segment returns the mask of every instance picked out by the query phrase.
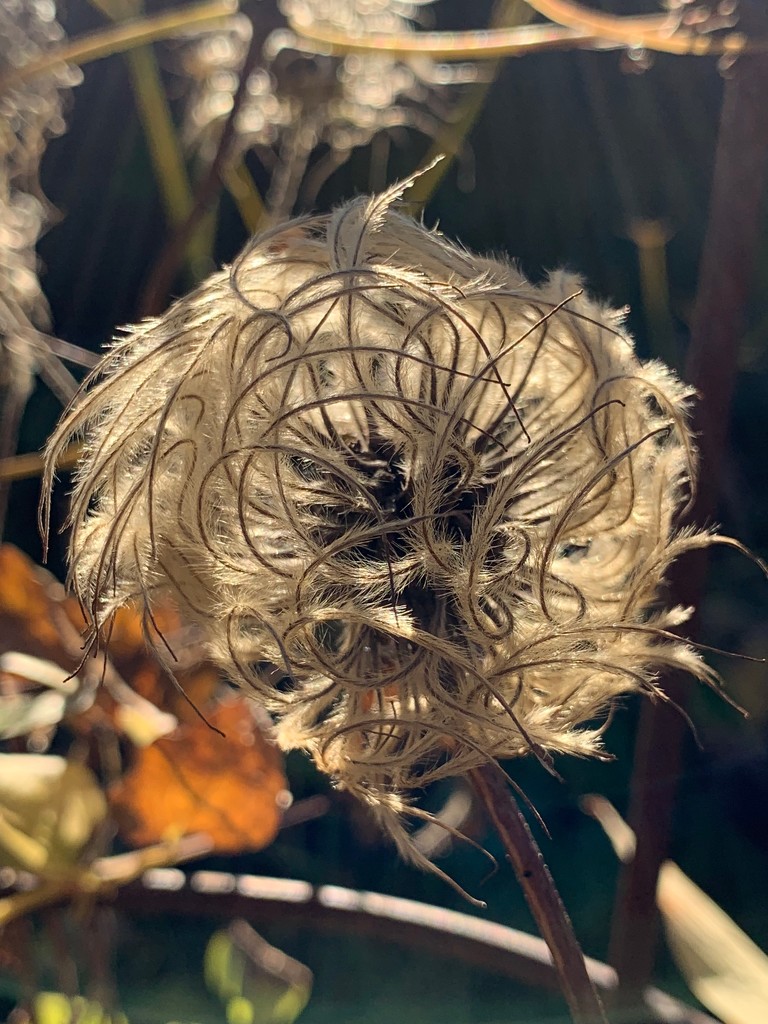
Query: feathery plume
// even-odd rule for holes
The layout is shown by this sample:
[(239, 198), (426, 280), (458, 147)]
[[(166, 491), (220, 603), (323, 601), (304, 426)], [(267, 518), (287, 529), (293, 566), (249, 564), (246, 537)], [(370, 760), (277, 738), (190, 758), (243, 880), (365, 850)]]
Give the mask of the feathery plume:
[(151, 624), (152, 605), (170, 595), (203, 632), (213, 659), (272, 712), (280, 746), (306, 750), (337, 784), (368, 802), (407, 858), (425, 864), (403, 824), (404, 816), (423, 816), (412, 800), (425, 785), (495, 760), (532, 753), (549, 766), (553, 752), (600, 756), (604, 716), (622, 694), (639, 691), (658, 697), (657, 672), (678, 666), (711, 683), (717, 678), (671, 630), (688, 612), (664, 607), (658, 589), (673, 558), (710, 538), (675, 529), (675, 518), (690, 493), (694, 459), (685, 418), (690, 392), (662, 364), (639, 362), (619, 316), (586, 296), (578, 279), (560, 271), (534, 287), (511, 264), (470, 254), (394, 209), (409, 181), (379, 196), (354, 199), (330, 215), (294, 220), (252, 240), (236, 260), (158, 318), (127, 329), (58, 428), (48, 452), (49, 484), (58, 455), (75, 434), (85, 439), (71, 510), (71, 580), (92, 621), (92, 644), (107, 635), (112, 614), (125, 603), (140, 603), (160, 657), (169, 658)]

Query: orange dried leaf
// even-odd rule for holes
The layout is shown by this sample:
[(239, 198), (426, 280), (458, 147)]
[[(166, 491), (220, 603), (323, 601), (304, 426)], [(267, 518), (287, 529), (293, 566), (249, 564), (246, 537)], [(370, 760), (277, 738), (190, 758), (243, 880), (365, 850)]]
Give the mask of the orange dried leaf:
[(49, 591), (56, 580), (48, 573), (34, 564), (26, 555), (11, 545), (0, 545), (0, 578), (2, 582), (0, 589), (0, 651), (14, 650), (60, 664), (63, 669), (62, 678), (78, 664), (79, 652), (71, 648), (62, 637), (57, 621), (56, 602)]
[[(73, 671), (95, 688), (104, 674), (102, 658), (87, 658), (83, 665), (82, 633), (86, 624), (77, 601), (67, 595), (55, 577), (11, 545), (0, 545), (0, 656), (9, 651), (50, 663), (51, 673), (60, 668), (61, 683)], [(98, 688), (95, 704), (75, 716), (70, 724), (80, 734), (89, 734), (94, 727), (113, 727), (136, 742), (167, 732), (166, 719), (153, 714), (150, 704), (183, 721), (195, 721), (195, 710), (170, 681), (145, 642), (142, 614), (129, 607), (117, 613), (109, 642), (109, 657), (120, 678), (130, 685), (130, 689), (115, 682), (114, 673), (106, 676), (107, 687)], [(169, 604), (153, 610), (153, 624), (171, 643), (184, 641), (184, 653), (190, 661), (175, 673), (180, 687), (196, 707), (206, 705), (220, 684), (220, 673), (208, 663), (193, 662), (177, 609)], [(39, 678), (30, 676), (29, 680), (11, 678), (6, 674), (0, 680), (4, 692), (38, 688)]]
[[(213, 697), (221, 681), (221, 674), (210, 663), (201, 661), (202, 652), (198, 650), (190, 659), (189, 645), (179, 613), (172, 604), (163, 604), (153, 608), (152, 619), (148, 627), (155, 640), (161, 635), (160, 647), (167, 645), (178, 660), (174, 672), (181, 690), (175, 688), (155, 656), (147, 647), (142, 616), (134, 607), (119, 608), (114, 618), (110, 632), (108, 650), (111, 661), (137, 694), (161, 709), (173, 714), (182, 721), (194, 721), (197, 717), (194, 707), (202, 707)], [(79, 614), (79, 610), (73, 601), (70, 611)], [(82, 629), (82, 618), (77, 626)]]
[(278, 749), (263, 735), (246, 699), (239, 698), (220, 704), (207, 716), (210, 723), (226, 735), (221, 736), (201, 720), (180, 726), (171, 737), (164, 738), (137, 752), (135, 764), (122, 780), (111, 788), (108, 795), (122, 834), (133, 846), (149, 845), (175, 835), (197, 832), (207, 833), (217, 851), (235, 852), (262, 848), (271, 842), (279, 827), (286, 782)]

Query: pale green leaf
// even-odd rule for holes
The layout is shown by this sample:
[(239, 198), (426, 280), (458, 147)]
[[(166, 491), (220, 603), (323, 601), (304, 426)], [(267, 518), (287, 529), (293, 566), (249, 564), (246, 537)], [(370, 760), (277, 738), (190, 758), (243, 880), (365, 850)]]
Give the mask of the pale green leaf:
[(659, 876), (657, 899), (664, 921), (669, 945), (676, 963), (695, 996), (726, 1024), (755, 1024), (759, 1021), (768, 1021), (768, 957), (735, 923), (725, 912), (685, 875), (677, 865), (667, 861), (663, 866)]
[(106, 801), (96, 779), (86, 766), (51, 755), (25, 754), (0, 754), (0, 865), (50, 875), (74, 866), (95, 829), (105, 818), (107, 811)]

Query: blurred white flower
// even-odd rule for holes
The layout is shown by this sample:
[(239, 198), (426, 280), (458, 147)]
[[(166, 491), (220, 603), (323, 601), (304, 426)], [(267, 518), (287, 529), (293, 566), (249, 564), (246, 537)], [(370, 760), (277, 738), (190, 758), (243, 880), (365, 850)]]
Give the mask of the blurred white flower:
[[(448, 74), (446, 67), (420, 55), (407, 61), (383, 54), (332, 56), (315, 51), (312, 44), (288, 28), (271, 31), (265, 43), (261, 64), (249, 76), (246, 94), (237, 115), (235, 139), (231, 153), (233, 161), (256, 147), (274, 171), (268, 206), (275, 220), (290, 216), (312, 152), (323, 143), (330, 153), (315, 176), (315, 194), (325, 176), (346, 160), (354, 147), (367, 145), (378, 132), (408, 125), (433, 138), (447, 110), (432, 109), (443, 85), (468, 79), (461, 67)], [(224, 28), (194, 39), (181, 51), (180, 68), (192, 87), (187, 107), (185, 135), (188, 145), (209, 161), (213, 158), (225, 119), (229, 114), (252, 32), (250, 20), (242, 15), (233, 16)], [(419, 9), (433, 0), (282, 0), (281, 9), (298, 31), (322, 25), (353, 35), (385, 34), (398, 37), (412, 33)]]

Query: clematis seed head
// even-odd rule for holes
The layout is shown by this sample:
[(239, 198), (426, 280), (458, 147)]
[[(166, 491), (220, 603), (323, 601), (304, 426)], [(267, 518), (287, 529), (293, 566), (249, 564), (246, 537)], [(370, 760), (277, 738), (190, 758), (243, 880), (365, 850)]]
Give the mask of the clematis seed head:
[[(671, 631), (688, 613), (664, 605), (659, 588), (674, 557), (708, 538), (675, 528), (676, 517), (690, 496), (694, 459), (685, 415), (691, 392), (658, 362), (640, 362), (619, 316), (586, 296), (578, 279), (559, 271), (535, 287), (508, 262), (471, 255), (397, 210), (406, 182), (377, 197), (354, 199), (327, 216), (296, 219), (252, 240), (234, 262), (159, 317), (126, 330), (61, 423), (48, 448), (48, 475), (73, 435), (85, 440), (71, 510), (71, 581), (90, 617), (93, 643), (106, 636), (112, 615), (124, 604), (140, 604), (151, 625), (152, 605), (170, 596), (203, 633), (211, 657), (273, 714), (279, 745), (306, 750), (337, 783), (369, 804), (407, 857), (420, 861), (402, 819), (421, 813), (412, 801), (423, 786), (492, 761), (532, 753), (546, 764), (554, 753), (599, 755), (606, 714), (623, 693), (658, 694), (658, 671), (674, 665), (710, 681), (714, 674)], [(161, 657), (164, 641), (148, 628)]]

